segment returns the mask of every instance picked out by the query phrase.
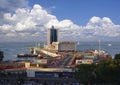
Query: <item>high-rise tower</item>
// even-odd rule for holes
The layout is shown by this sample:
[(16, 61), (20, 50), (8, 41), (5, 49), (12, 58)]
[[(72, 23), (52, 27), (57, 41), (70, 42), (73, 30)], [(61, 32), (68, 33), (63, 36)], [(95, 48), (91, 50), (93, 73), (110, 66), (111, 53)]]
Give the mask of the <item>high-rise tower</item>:
[(52, 44), (52, 42), (57, 42), (58, 40), (58, 30), (54, 28), (54, 26), (51, 27), (53, 28), (48, 29), (47, 36), (47, 44)]

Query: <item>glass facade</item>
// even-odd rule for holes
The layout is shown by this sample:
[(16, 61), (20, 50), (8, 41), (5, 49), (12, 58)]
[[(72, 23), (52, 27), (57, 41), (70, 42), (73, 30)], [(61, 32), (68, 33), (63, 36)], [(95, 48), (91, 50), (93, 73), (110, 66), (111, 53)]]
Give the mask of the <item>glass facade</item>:
[(52, 44), (52, 42), (57, 42), (58, 40), (58, 30), (56, 28), (55, 30), (53, 25), (52, 28), (48, 31), (50, 32), (48, 36), (50, 39), (49, 40), (49, 44)]

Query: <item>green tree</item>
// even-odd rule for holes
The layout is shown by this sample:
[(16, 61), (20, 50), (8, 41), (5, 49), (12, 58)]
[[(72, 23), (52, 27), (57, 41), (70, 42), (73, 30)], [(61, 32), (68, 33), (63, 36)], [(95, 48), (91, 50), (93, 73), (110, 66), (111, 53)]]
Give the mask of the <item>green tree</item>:
[(115, 54), (115, 59), (120, 59), (120, 52), (119, 54)]
[(108, 60), (100, 61), (97, 65), (93, 64), (82, 64), (77, 66), (76, 69), (77, 67), (76, 72), (76, 78), (80, 83), (84, 83), (85, 85), (92, 84), (96, 84), (94, 83), (98, 84), (111, 85), (119, 85), (120, 81), (120, 59), (110, 59)]
[(96, 74), (94, 73), (95, 69), (96, 66), (93, 64), (83, 64), (79, 65), (75, 68), (77, 68), (76, 74), (76, 78), (80, 83), (84, 83), (85, 85), (92, 84), (96, 82), (95, 77), (96, 79)]
[(99, 83), (104, 83), (116, 85), (119, 83), (120, 83), (120, 79), (119, 81), (120, 77), (120, 60), (110, 59), (111, 60), (106, 60), (99, 62), (99, 64), (97, 66), (97, 72), (96, 70), (97, 74), (98, 77), (97, 77), (99, 81)]
[(0, 51), (0, 61), (3, 60), (4, 56), (2, 51)]

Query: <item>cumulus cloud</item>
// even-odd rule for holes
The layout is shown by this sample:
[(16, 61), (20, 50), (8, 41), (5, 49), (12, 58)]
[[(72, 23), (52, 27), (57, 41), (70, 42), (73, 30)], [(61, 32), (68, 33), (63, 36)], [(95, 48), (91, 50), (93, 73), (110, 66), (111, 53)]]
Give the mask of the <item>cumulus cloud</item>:
[[(67, 19), (60, 21), (58, 20), (56, 16), (49, 13), (39, 5), (37, 4), (34, 5), (31, 9), (29, 8), (24, 7), (27, 2), (27, 0), (26, 1), (25, 5), (24, 3), (21, 9), (19, 6), (16, 6), (20, 8), (15, 9), (14, 13), (9, 12), (5, 12), (3, 15), (3, 20), (1, 25), (0, 26), (0, 36), (1, 40), (5, 41), (6, 39), (12, 41), (31, 41), (42, 40), (46, 40), (46, 35), (47, 29), (51, 27), (53, 24), (55, 27), (55, 28), (59, 29), (60, 33), (60, 40), (75, 40), (84, 39), (82, 40), (98, 39), (98, 37), (105, 37), (109, 38), (114, 37), (119, 37), (120, 35), (120, 25), (115, 25), (110, 18), (106, 17), (101, 18), (99, 17), (93, 16), (89, 21), (86, 26), (83, 26), (77, 25), (73, 22), (71, 20)], [(1, 5), (0, 7), (2, 8), (6, 8), (5, 7)], [(6, 2), (10, 3), (9, 0), (6, 0)], [(14, 2), (15, 2), (15, 0), (11, 0)]]
[(3, 16), (4, 22), (1, 26), (0, 24), (0, 31), (1, 31), (0, 35), (4, 35), (6, 38), (6, 36), (8, 37), (12, 37), (13, 35), (15, 36), (16, 34), (16, 38), (18, 36), (24, 37), (27, 36), (28, 38), (32, 37), (32, 38), (39, 35), (40, 37), (42, 33), (44, 35), (42, 35), (43, 37), (47, 35), (45, 34), (47, 30), (46, 27), (48, 25), (46, 25), (49, 21), (54, 19), (57, 20), (55, 16), (48, 13), (47, 12), (47, 11), (43, 9), (40, 5), (36, 4), (35, 4), (32, 9), (24, 8), (20, 8), (16, 9), (15, 13), (14, 14), (8, 13), (4, 13), (4, 18)]
[[(2, 25), (2, 24), (7, 22), (5, 21), (4, 20), (4, 14), (10, 12), (10, 13), (14, 13), (15, 10), (19, 8), (23, 8), (28, 6), (28, 0), (0, 0), (0, 25)], [(6, 14), (6, 16), (7, 16), (7, 15)]]
[(115, 37), (120, 36), (120, 25), (115, 25), (110, 18), (106, 17), (101, 18), (99, 17), (93, 16), (95, 17), (92, 17), (85, 28), (86, 30), (84, 31), (88, 31), (92, 33), (91, 34), (94, 36), (102, 36), (105, 37), (103, 36), (110, 37)]

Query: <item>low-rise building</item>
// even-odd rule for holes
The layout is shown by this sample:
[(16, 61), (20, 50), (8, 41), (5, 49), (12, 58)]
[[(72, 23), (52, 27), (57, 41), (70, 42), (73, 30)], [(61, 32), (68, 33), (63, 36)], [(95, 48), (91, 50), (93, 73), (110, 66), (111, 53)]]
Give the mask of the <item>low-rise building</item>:
[(76, 44), (73, 42), (60, 42), (58, 45), (58, 51), (76, 51)]
[(46, 48), (50, 50), (63, 51), (76, 51), (76, 44), (73, 42), (53, 42), (51, 45), (47, 45)]
[(92, 64), (93, 62), (93, 60), (91, 59), (79, 59), (81, 60), (76, 60), (75, 64), (76, 62), (76, 65), (83, 64)]

